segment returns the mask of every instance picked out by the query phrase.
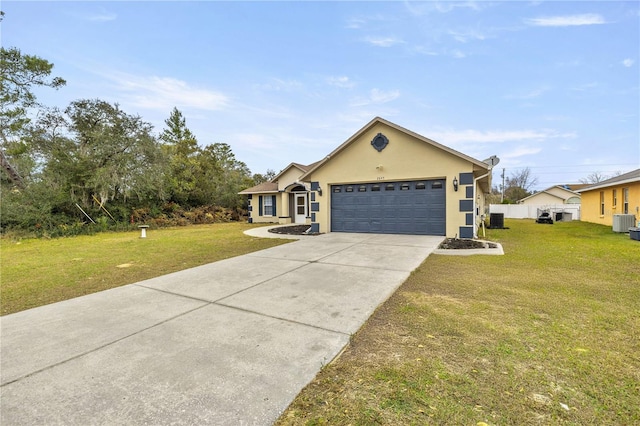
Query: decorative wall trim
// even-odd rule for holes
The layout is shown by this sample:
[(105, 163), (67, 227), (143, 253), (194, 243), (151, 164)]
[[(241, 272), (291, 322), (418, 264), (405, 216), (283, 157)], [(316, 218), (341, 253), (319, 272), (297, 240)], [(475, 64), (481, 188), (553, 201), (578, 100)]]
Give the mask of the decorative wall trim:
[(473, 200), (460, 200), (459, 203), (459, 211), (462, 212), (472, 212), (473, 210)]
[(465, 225), (473, 225), (473, 213), (467, 213), (466, 216), (465, 221)]
[(466, 192), (466, 198), (470, 199), (473, 198), (473, 186), (468, 186), (465, 188)]
[(469, 185), (473, 184), (473, 173), (460, 173), (459, 176), (459, 184), (462, 185)]
[(465, 238), (469, 239), (473, 238), (473, 227), (459, 227), (459, 232), (460, 238)]

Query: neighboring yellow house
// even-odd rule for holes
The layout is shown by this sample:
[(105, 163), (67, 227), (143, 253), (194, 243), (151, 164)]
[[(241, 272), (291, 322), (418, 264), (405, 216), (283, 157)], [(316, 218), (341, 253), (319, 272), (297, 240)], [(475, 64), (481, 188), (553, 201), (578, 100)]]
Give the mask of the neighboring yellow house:
[(613, 225), (613, 215), (626, 214), (635, 216), (635, 225), (640, 219), (640, 169), (632, 171), (578, 190), (581, 195), (582, 215), (580, 220), (611, 226)]
[(270, 182), (240, 192), (250, 197), (250, 222), (311, 223), (311, 232), (350, 232), (437, 235), (450, 237), (471, 238), (477, 235), (477, 228), (486, 212), (485, 195), (489, 193), (491, 185), (491, 167), (497, 163), (497, 158), (480, 161), (447, 147), (381, 118), (375, 118), (322, 160), (309, 166), (292, 163)]

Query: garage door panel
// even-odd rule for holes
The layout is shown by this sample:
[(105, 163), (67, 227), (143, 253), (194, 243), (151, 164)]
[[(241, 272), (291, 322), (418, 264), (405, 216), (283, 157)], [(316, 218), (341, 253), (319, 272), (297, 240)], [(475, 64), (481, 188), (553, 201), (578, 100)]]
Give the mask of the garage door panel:
[(331, 215), (332, 231), (341, 232), (364, 232), (439, 235), (445, 235), (446, 224), (445, 219), (445, 196), (442, 179), (432, 181), (416, 181), (394, 182), (334, 186), (331, 191), (332, 201)]

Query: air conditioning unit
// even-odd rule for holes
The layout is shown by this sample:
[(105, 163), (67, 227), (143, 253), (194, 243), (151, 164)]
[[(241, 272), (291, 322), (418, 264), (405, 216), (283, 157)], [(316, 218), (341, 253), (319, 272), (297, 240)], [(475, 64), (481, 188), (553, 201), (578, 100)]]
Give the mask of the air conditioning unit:
[(613, 232), (628, 232), (630, 228), (635, 226), (635, 216), (628, 214), (618, 214), (613, 216)]

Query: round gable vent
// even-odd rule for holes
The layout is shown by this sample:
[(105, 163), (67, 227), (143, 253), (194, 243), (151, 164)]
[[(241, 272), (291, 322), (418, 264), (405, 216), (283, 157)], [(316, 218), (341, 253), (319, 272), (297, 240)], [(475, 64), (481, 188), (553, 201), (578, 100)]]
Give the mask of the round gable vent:
[(370, 144), (379, 152), (380, 152), (388, 145), (389, 141), (387, 137), (381, 133), (378, 133), (373, 139)]

